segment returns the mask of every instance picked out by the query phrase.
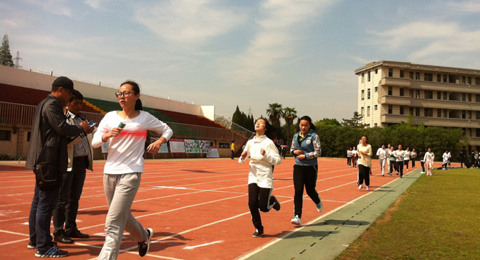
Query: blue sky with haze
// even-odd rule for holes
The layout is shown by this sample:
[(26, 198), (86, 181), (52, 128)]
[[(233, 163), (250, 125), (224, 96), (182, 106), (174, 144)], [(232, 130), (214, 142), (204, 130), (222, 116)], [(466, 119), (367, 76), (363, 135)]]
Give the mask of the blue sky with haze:
[(265, 114), (268, 103), (276, 102), (297, 109), (299, 116), (310, 115), (314, 121), (324, 118), (350, 118), (357, 107), (357, 78), (353, 71), (371, 61), (392, 60), (446, 66), (480, 69), (480, 1), (409, 1), (397, 1), (259, 0), (153, 0), (149, 1), (95, 0), (74, 1), (60, 0), (0, 0), (0, 33), (9, 35), (11, 55), (19, 51), (22, 59), (20, 65), (25, 69), (68, 76), (74, 79), (116, 88), (126, 79), (133, 79), (140, 83), (144, 94), (204, 105), (215, 105), (217, 114), (231, 117), (237, 104), (243, 112), (251, 111), (255, 117)]

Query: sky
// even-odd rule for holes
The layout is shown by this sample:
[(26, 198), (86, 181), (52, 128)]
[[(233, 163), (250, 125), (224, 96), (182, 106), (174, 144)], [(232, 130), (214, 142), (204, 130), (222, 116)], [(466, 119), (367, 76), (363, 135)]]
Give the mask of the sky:
[(295, 108), (299, 116), (308, 115), (315, 121), (325, 118), (351, 118), (357, 107), (357, 77), (353, 71), (373, 61), (390, 60), (444, 66), (480, 69), (480, 1), (392, 0), (335, 1), (331, 0), (196, 0), (84, 0), (80, 1), (56, 0), (0, 0), (0, 34), (8, 34), (11, 54), (20, 53), (20, 66), (24, 69), (56, 75), (64, 75), (73, 79), (115, 88), (128, 78), (139, 82), (143, 94), (201, 105), (214, 105), (216, 114), (230, 118), (238, 105), (244, 113), (251, 113), (254, 117), (265, 116), (268, 104), (275, 103)]

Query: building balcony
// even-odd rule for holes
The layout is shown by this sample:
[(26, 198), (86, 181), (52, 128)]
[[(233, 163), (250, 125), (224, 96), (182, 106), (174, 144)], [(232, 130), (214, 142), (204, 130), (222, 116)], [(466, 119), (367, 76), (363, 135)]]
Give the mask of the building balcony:
[(480, 94), (480, 85), (466, 84), (447, 83), (432, 81), (428, 81), (412, 80), (408, 78), (399, 78), (385, 77), (380, 80), (379, 85), (384, 86), (402, 87), (406, 87), (412, 89), (417, 89), (437, 91), (457, 92), (464, 93)]
[(401, 78), (385, 77), (380, 80), (379, 85), (384, 86), (391, 86), (406, 87), (410, 87), (412, 83), (411, 79)]
[(389, 105), (395, 105), (408, 106), (412, 106), (412, 100), (410, 97), (402, 96), (383, 96), (379, 98), (379, 102), (380, 104)]
[(471, 145), (480, 146), (480, 137), (468, 137), (470, 144)]
[[(414, 116), (413, 119), (415, 125), (419, 125), (423, 123), (427, 126), (431, 126), (453, 128), (480, 128), (480, 120), (469, 119), (455, 118), (426, 117)], [(382, 114), (381, 117), (381, 124), (397, 124), (402, 122), (406, 122), (408, 115), (406, 114), (402, 115), (386, 114)]]
[(418, 99), (404, 96), (383, 96), (379, 98), (379, 103), (386, 105), (396, 105), (416, 107), (436, 108), (440, 109), (459, 110), (476, 111), (480, 111), (480, 102), (471, 102), (451, 100), (426, 99), (422, 98)]

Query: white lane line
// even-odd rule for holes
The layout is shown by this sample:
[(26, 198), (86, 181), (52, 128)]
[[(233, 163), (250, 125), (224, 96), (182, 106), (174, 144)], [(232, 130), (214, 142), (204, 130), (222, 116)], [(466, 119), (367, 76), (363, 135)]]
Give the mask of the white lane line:
[(198, 245), (194, 246), (189, 246), (183, 248), (189, 250), (194, 249), (200, 247), (202, 247), (215, 244), (221, 243), (224, 241), (222, 240), (218, 241), (216, 241), (208, 243)]

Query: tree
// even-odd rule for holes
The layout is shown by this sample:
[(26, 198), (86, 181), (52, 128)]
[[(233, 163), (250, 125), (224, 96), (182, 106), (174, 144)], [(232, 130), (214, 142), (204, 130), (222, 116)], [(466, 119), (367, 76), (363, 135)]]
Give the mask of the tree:
[(291, 140), (290, 133), (291, 127), (293, 124), (294, 119), (298, 118), (297, 117), (297, 112), (295, 108), (285, 107), (282, 111), (282, 116), (286, 123), (287, 127), (287, 134), (286, 138), (288, 143), (288, 140)]
[(328, 125), (341, 126), (337, 119), (333, 118), (332, 119), (328, 118), (325, 118), (321, 120), (314, 123), (314, 124), (318, 129), (318, 127)]
[(8, 36), (6, 33), (3, 38), (2, 45), (0, 48), (0, 60), (1, 64), (5, 66), (14, 67), (14, 65), (10, 51)]
[(343, 126), (348, 126), (356, 128), (364, 128), (366, 125), (362, 123), (361, 122), (361, 121), (363, 117), (364, 116), (360, 115), (357, 111), (355, 111), (353, 117), (350, 119), (342, 119), (343, 122), (342, 123)]
[(273, 127), (274, 127), (275, 131), (275, 135), (277, 138), (279, 137), (281, 132), (280, 123), (280, 119), (282, 115), (282, 105), (277, 103), (271, 103), (273, 104), (269, 104), (267, 109), (266, 112), (270, 122)]
[(254, 131), (254, 128), (253, 115), (247, 115), (239, 109), (238, 104), (233, 115), (232, 116), (232, 122), (250, 131)]

